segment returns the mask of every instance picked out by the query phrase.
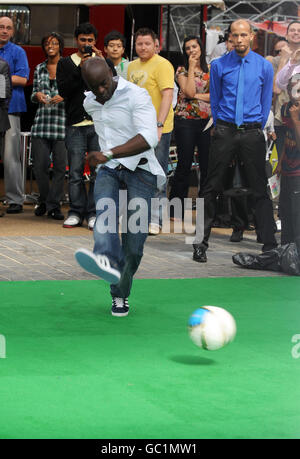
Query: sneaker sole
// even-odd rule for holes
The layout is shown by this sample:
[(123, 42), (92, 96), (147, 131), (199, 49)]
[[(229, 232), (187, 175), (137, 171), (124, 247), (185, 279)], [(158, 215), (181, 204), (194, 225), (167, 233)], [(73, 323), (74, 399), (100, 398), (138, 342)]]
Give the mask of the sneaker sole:
[(128, 311), (124, 313), (116, 313), (112, 311), (111, 312), (112, 316), (117, 317), (123, 317), (128, 316), (129, 312), (130, 311)]
[(207, 258), (202, 259), (196, 258), (193, 257), (193, 261), (200, 263), (206, 263), (207, 262)]
[(75, 252), (75, 258), (78, 263), (83, 269), (96, 276), (101, 278), (107, 282), (111, 284), (118, 284), (120, 280), (120, 274), (116, 269), (110, 268), (110, 272), (101, 268), (98, 264), (94, 255), (94, 254), (84, 249), (81, 249)]
[(79, 223), (75, 225), (67, 225), (63, 224), (63, 228), (71, 228), (80, 227), (81, 225), (81, 223)]

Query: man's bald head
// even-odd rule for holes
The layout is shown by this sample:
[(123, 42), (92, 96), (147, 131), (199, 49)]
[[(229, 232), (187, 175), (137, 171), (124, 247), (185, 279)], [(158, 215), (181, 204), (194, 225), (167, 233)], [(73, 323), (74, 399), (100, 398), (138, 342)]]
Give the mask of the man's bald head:
[(0, 47), (1, 47), (8, 43), (13, 36), (14, 32), (14, 27), (13, 22), (10, 18), (6, 16), (2, 16), (1, 18), (0, 16)]
[(231, 23), (230, 30), (232, 33), (232, 28), (235, 28), (240, 26), (248, 28), (249, 33), (253, 33), (253, 30), (251, 25), (249, 21), (243, 19), (239, 19), (237, 20), (236, 20)]
[(106, 75), (106, 73), (111, 73), (111, 71), (109, 67), (104, 59), (99, 57), (94, 57), (85, 61), (82, 66), (82, 75), (87, 84), (89, 85), (89, 81), (98, 80), (104, 78), (102, 77)]
[(102, 104), (103, 104), (111, 98), (117, 85), (117, 84), (113, 79), (112, 71), (103, 58), (95, 57), (87, 60), (83, 63), (82, 68), (82, 76), (84, 80), (89, 88), (96, 96), (96, 100)]
[(234, 48), (237, 54), (242, 57), (246, 56), (250, 50), (251, 42), (253, 38), (253, 34), (251, 25), (248, 21), (243, 19), (239, 19), (232, 23), (230, 28), (233, 41)]

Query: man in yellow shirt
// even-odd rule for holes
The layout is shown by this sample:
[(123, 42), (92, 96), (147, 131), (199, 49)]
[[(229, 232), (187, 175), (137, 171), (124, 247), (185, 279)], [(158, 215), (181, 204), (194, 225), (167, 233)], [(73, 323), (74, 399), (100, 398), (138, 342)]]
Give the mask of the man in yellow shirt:
[[(151, 29), (143, 28), (137, 31), (135, 35), (135, 45), (138, 58), (129, 64), (127, 77), (129, 81), (147, 90), (151, 98), (157, 114), (157, 126), (159, 143), (155, 150), (156, 156), (164, 171), (167, 175), (168, 167), (169, 150), (173, 126), (174, 115), (172, 105), (174, 82), (174, 69), (170, 62), (157, 54), (156, 53), (155, 43), (156, 35)], [(158, 234), (162, 224), (162, 206), (154, 206), (151, 213), (151, 222), (149, 226), (149, 234)], [(166, 197), (166, 186), (158, 191), (155, 198), (162, 198)]]

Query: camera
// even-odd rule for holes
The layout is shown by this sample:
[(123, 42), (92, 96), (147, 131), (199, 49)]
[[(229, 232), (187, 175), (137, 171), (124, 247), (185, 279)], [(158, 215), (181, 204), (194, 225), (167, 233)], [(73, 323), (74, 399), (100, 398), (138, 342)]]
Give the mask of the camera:
[(93, 52), (92, 46), (86, 45), (84, 47), (84, 54), (89, 54), (87, 55), (92, 56)]

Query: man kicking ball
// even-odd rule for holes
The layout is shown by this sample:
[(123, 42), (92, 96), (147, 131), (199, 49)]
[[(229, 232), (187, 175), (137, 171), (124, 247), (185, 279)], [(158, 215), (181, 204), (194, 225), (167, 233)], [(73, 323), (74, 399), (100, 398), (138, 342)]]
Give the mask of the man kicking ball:
[(121, 241), (119, 235), (119, 217), (120, 197), (126, 193), (127, 206), (123, 218), (128, 224), (136, 210), (134, 205), (138, 200), (140, 215), (146, 215), (149, 221), (151, 210), (151, 200), (156, 190), (165, 180), (165, 175), (154, 154), (154, 148), (158, 142), (156, 113), (147, 91), (119, 77), (113, 77), (111, 70), (103, 59), (97, 57), (88, 59), (82, 66), (82, 76), (91, 92), (87, 92), (84, 104), (85, 111), (92, 117), (102, 150), (90, 152), (88, 158), (91, 165), (98, 168), (94, 192), (96, 207), (96, 222), (94, 228), (94, 250), (80, 249), (76, 251), (75, 256), (81, 267), (111, 284), (112, 306), (112, 315), (121, 317), (128, 315), (129, 309), (128, 298), (131, 289), (133, 277), (139, 266), (143, 253), (143, 248), (148, 232), (147, 224), (137, 232), (135, 224), (133, 231), (129, 223), (126, 229), (122, 228)]

